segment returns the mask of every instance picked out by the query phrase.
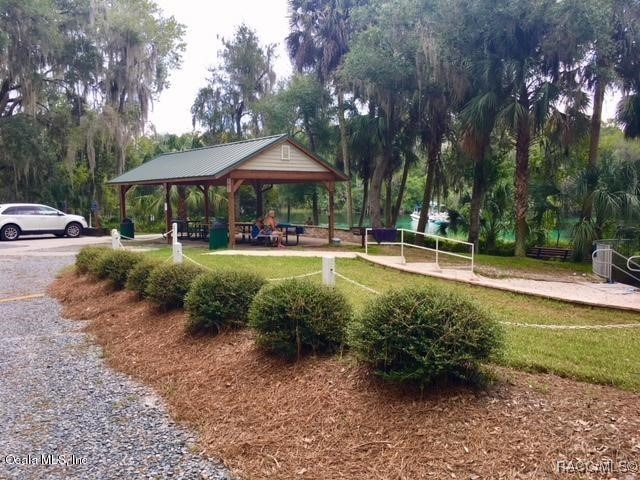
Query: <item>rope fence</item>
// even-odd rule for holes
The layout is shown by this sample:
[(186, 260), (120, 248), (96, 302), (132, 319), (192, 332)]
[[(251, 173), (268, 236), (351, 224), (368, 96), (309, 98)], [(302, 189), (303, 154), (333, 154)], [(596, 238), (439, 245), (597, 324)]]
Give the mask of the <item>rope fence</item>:
[[(335, 277), (337, 277), (351, 284), (372, 294), (380, 295), (381, 292), (358, 282), (343, 275), (336, 271), (335, 264), (335, 257), (327, 256), (323, 258), (323, 266), (322, 270), (312, 272), (303, 274), (278, 278), (268, 278), (267, 281), (274, 282), (309, 277), (322, 274), (322, 280), (325, 285), (335, 286)], [(511, 327), (530, 328), (552, 330), (594, 330), (617, 329), (629, 329), (640, 328), (640, 323), (624, 324), (590, 325), (565, 325), (543, 324), (534, 324), (518, 322), (499, 321), (500, 324)], [(166, 262), (172, 259), (176, 263), (180, 263), (184, 259), (209, 271), (215, 271), (215, 270), (193, 259), (182, 252), (182, 245), (176, 241), (174, 236), (173, 251), (171, 256), (164, 261)], [(121, 237), (133, 241), (147, 241), (151, 239), (132, 239), (121, 235), (116, 232), (112, 232), (113, 248), (124, 248), (120, 240)], [(168, 232), (157, 238), (165, 238), (166, 234), (171, 233), (176, 234), (174, 225), (174, 230)]]
[[(517, 322), (499, 321), (500, 324), (508, 326), (516, 327), (533, 328), (553, 330), (594, 330), (615, 329), (640, 328), (640, 323), (628, 324), (589, 325), (557, 325), (533, 324)], [(361, 284), (335, 271), (334, 275), (354, 285), (371, 293), (379, 295), (381, 292), (367, 286)]]
[(270, 282), (282, 281), (286, 280), (302, 278), (308, 277), (321, 274), (323, 272), (320, 270), (318, 271), (312, 272), (310, 273), (293, 276), (277, 278), (267, 278), (266, 280)]

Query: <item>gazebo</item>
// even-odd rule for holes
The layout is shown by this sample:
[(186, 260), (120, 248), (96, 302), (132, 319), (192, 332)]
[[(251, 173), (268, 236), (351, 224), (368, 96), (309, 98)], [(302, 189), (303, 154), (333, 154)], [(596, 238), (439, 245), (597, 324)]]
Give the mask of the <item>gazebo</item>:
[(174, 185), (197, 186), (204, 194), (204, 215), (206, 224), (210, 219), (209, 204), (209, 189), (213, 186), (226, 186), (228, 194), (228, 221), (230, 248), (235, 244), (235, 226), (236, 218), (235, 197), (238, 190), (242, 185), (252, 185), (258, 191), (266, 184), (303, 183), (322, 183), (329, 193), (329, 211), (328, 236), (330, 242), (334, 235), (334, 204), (335, 182), (348, 180), (345, 175), (302, 146), (287, 135), (284, 134), (165, 154), (159, 156), (109, 181), (108, 184), (119, 186), (120, 198), (120, 216), (122, 221), (126, 216), (126, 194), (135, 185), (163, 185), (165, 189), (165, 206), (167, 230), (171, 230), (172, 210), (170, 199), (171, 190)]

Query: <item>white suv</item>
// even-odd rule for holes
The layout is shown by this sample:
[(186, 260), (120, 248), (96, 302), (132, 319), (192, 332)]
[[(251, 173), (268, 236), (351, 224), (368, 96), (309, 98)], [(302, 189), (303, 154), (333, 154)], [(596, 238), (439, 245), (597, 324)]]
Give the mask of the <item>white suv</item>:
[(65, 235), (71, 238), (79, 237), (82, 233), (84, 228), (88, 227), (86, 220), (82, 216), (74, 215), (69, 215), (51, 207), (37, 204), (15, 204), (0, 204), (0, 240), (16, 240), (21, 234), (37, 234), (50, 233), (59, 236)]

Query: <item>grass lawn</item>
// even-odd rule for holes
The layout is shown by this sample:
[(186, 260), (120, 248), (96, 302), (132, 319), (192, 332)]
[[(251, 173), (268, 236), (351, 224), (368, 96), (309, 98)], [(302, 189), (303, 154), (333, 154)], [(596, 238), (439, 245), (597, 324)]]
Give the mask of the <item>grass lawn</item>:
[[(574, 330), (549, 330), (509, 326), (505, 326), (505, 348), (497, 363), (525, 370), (548, 372), (567, 377), (594, 383), (613, 385), (627, 390), (640, 391), (640, 359), (638, 355), (640, 344), (640, 329), (622, 329), (578, 331)], [(494, 314), (498, 320), (525, 323), (573, 325), (591, 325), (639, 322), (640, 316), (636, 313), (582, 306), (410, 274), (369, 264), (365, 260), (338, 259), (336, 261), (336, 270), (343, 275), (362, 284), (379, 291), (410, 285), (433, 285), (446, 286), (477, 301)], [(186, 249), (185, 254), (209, 268), (227, 268), (237, 270), (249, 270), (269, 278), (280, 278), (313, 272), (321, 269), (321, 258), (232, 256), (208, 255), (201, 249)], [(337, 286), (353, 304), (356, 314), (368, 302), (374, 298), (374, 294), (338, 278)], [(170, 257), (170, 250), (166, 248), (147, 254), (162, 259)], [(310, 278), (321, 282), (319, 274)]]

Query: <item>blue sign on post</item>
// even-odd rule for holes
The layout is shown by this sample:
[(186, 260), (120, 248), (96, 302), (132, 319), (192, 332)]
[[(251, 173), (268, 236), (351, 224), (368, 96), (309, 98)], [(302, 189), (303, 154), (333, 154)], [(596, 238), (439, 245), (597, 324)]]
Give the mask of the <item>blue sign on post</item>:
[(94, 213), (99, 211), (99, 205), (97, 201), (95, 200), (93, 200), (91, 206), (91, 211)]

